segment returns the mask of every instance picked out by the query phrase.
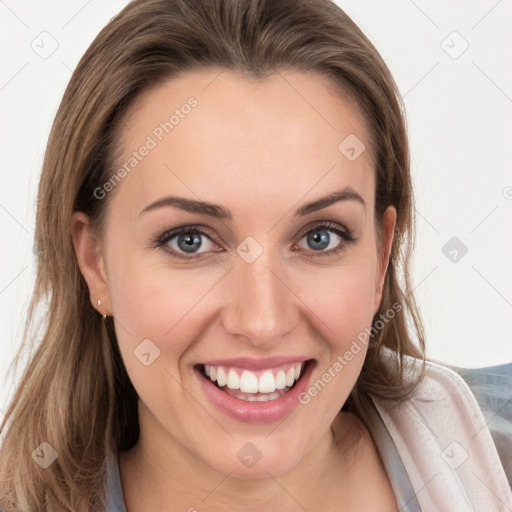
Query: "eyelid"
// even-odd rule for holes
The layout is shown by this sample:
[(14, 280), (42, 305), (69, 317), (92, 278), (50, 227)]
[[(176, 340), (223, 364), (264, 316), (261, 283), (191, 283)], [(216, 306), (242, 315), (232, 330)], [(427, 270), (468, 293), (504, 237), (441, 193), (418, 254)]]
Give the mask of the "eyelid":
[(299, 231), (296, 236), (300, 236), (300, 238), (312, 231), (318, 228), (323, 227), (327, 228), (327, 230), (332, 230), (341, 234), (345, 236), (349, 239), (354, 241), (357, 239), (354, 238), (351, 230), (339, 223), (327, 220), (320, 220), (316, 221)]

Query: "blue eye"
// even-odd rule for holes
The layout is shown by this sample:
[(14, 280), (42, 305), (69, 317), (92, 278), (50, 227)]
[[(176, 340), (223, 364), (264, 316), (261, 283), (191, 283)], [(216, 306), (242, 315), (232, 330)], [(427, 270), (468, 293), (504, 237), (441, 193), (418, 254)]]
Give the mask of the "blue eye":
[(321, 229), (323, 230), (316, 229), (306, 234), (303, 238), (306, 238), (306, 241), (314, 251), (320, 251), (328, 248), (334, 238), (335, 243), (338, 238), (338, 243), (335, 244), (334, 248), (339, 245), (339, 239), (342, 237), (336, 233), (334, 237), (328, 233), (334, 233), (334, 231), (329, 229)]
[[(177, 228), (165, 234), (157, 241), (159, 246), (165, 246), (169, 248), (171, 253), (177, 257), (188, 258), (188, 256), (182, 254), (184, 253), (192, 255), (205, 253), (215, 245), (206, 233), (200, 229), (190, 226), (185, 226), (183, 227)], [(207, 240), (206, 244), (203, 242), (203, 238)]]
[[(301, 238), (301, 240), (305, 239), (308, 246), (314, 252), (313, 257), (320, 256), (331, 256), (346, 248), (346, 245), (356, 241), (351, 232), (342, 230), (335, 224), (328, 223), (323, 223), (306, 232)], [(334, 233), (334, 237), (330, 234)]]
[[(170, 256), (189, 260), (201, 257), (204, 253), (215, 252), (222, 252), (222, 249), (218, 250), (219, 245), (215, 243), (207, 232), (196, 226), (189, 225), (180, 227), (166, 232), (151, 244), (153, 247), (162, 248), (168, 252)], [(336, 224), (323, 222), (301, 235), (300, 241), (305, 239), (308, 247), (301, 247), (301, 252), (305, 252), (308, 257), (331, 256), (346, 248), (347, 245), (356, 241), (350, 231), (342, 229)]]

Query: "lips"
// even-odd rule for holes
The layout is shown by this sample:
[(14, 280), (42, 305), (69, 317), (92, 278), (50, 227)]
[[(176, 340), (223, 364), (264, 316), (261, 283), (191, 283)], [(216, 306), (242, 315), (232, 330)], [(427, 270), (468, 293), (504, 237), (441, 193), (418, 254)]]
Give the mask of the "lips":
[(279, 420), (288, 414), (299, 404), (298, 397), (306, 386), (316, 361), (304, 357), (290, 358), (291, 357), (261, 360), (247, 359), (213, 360), (195, 366), (196, 373), (199, 377), (201, 386), (212, 403), (223, 412), (240, 421), (247, 422), (270, 422)]

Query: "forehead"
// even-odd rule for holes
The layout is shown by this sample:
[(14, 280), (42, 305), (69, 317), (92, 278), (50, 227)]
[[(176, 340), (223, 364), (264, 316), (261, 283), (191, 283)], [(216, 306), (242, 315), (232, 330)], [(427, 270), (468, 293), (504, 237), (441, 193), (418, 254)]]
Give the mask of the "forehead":
[(364, 196), (368, 206), (373, 206), (374, 179), (373, 164), (364, 120), (352, 102), (339, 94), (325, 78), (315, 73), (279, 72), (263, 79), (254, 79), (231, 71), (215, 69), (190, 71), (147, 90), (138, 97), (126, 114), (119, 139), (120, 152), (115, 167), (125, 166), (129, 173), (121, 186), (137, 196), (136, 201), (142, 203), (166, 194), (179, 192), (189, 197), (228, 203), (233, 201), (233, 196), (286, 201), (290, 206), (306, 195), (311, 199), (337, 188), (350, 186)]

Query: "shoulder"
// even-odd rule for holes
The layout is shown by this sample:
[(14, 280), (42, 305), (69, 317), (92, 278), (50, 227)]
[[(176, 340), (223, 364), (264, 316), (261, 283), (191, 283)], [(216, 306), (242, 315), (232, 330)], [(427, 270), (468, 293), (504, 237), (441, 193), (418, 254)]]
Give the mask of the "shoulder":
[[(394, 442), (415, 489), (428, 488), (428, 492), (421, 493), (427, 509), (445, 502), (461, 511), (477, 509), (482, 510), (505, 503), (512, 507), (512, 499), (506, 477), (484, 417), (473, 394), (464, 379), (452, 370), (440, 364), (427, 360), (424, 377), (413, 394), (402, 402), (371, 397)], [(410, 359), (406, 362), (412, 376), (417, 362)]]
[(512, 363), (488, 367), (472, 368), (465, 368), (454, 366), (449, 367), (462, 377), (469, 387), (477, 402), (479, 407), (482, 412), (508, 479), (510, 487), (512, 488)]

